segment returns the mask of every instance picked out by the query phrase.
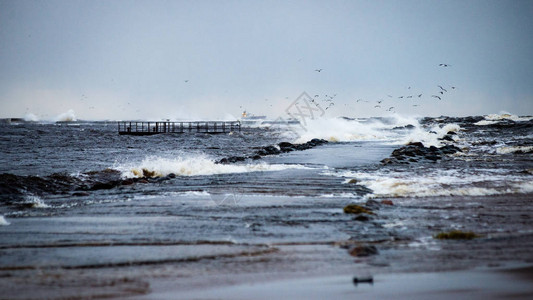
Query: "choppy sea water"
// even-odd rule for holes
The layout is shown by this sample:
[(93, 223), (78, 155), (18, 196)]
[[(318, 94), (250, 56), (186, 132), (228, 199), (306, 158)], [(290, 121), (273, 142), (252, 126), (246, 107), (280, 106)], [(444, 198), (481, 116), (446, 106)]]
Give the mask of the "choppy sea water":
[[(443, 270), (533, 261), (533, 118), (506, 115), (458, 118), (318, 119), (302, 128), (277, 126), (250, 128), (228, 134), (165, 134), (150, 136), (119, 136), (115, 122), (20, 123), (0, 125), (0, 271), (2, 290), (10, 291), (7, 298), (49, 296), (120, 296), (149, 293), (152, 278), (178, 279), (176, 285), (183, 288), (313, 274), (345, 274)], [(452, 230), (474, 231), (480, 237), (470, 241), (444, 241), (433, 238), (437, 233)], [(351, 203), (363, 205), (374, 213), (358, 216), (343, 213), (343, 208)], [(307, 147), (295, 147), (314, 139), (329, 141)], [(282, 141), (294, 145), (294, 151), (284, 151)], [(458, 149), (445, 154), (443, 146)]]

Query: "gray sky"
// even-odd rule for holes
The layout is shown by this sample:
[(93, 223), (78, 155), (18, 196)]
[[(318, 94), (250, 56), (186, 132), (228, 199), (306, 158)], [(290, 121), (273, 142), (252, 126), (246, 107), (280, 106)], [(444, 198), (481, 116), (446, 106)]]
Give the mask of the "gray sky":
[[(520, 115), (533, 115), (533, 1), (207, 1), (0, 1), (0, 117), (21, 117), (30, 112), (42, 119), (50, 119), (72, 108), (79, 119), (115, 119), (208, 118), (221, 119), (239, 115), (243, 109), (272, 117), (283, 116), (286, 108), (304, 91), (318, 100), (325, 109), (324, 97), (336, 94), (327, 116), (342, 115), (356, 117), (389, 115), (388, 107), (403, 115), (437, 116), (442, 115), (461, 116), (497, 113), (503, 110)], [(448, 93), (440, 94), (440, 84)]]

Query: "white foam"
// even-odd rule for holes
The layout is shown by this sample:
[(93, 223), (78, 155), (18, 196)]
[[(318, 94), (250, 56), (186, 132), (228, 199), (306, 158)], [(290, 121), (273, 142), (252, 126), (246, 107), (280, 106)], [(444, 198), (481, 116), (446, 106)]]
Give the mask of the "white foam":
[(24, 120), (27, 121), (31, 122), (35, 122), (39, 121), (39, 119), (35, 114), (31, 113), (27, 113), (24, 117)]
[(297, 138), (296, 143), (303, 143), (314, 138), (319, 138), (334, 142), (360, 141), (391, 140), (396, 141), (406, 132), (396, 131), (391, 131), (391, 129), (408, 125), (418, 126), (418, 121), (413, 118), (407, 118), (397, 115), (383, 121), (378, 119), (364, 121), (356, 120), (348, 120), (341, 118), (320, 118), (312, 120), (308, 119), (303, 122), (301, 128), (294, 128), (299, 137)]
[(503, 120), (511, 120), (516, 122), (520, 122), (529, 121), (533, 119), (533, 117), (529, 116), (524, 117), (520, 117), (507, 112), (501, 112), (498, 114), (490, 114), (483, 117), (486, 119), (477, 122), (473, 124), (481, 126), (494, 124), (499, 122)]
[(364, 197), (370, 198), (383, 197), (422, 197), (445, 196), (454, 196), (458, 195), (467, 196), (475, 196), (494, 195), (514, 193), (528, 193), (533, 192), (533, 184), (528, 177), (500, 174), (498, 170), (480, 170), (469, 172), (462, 170), (435, 170), (421, 175), (411, 174), (408, 176), (402, 172), (395, 172), (390, 171), (378, 171), (369, 173), (346, 171), (337, 173), (329, 171), (323, 172), (322, 175), (327, 175), (347, 178), (343, 183), (348, 183), (351, 177), (357, 179), (357, 183), (365, 186), (371, 189), (373, 193)]
[(77, 121), (76, 114), (75, 116), (74, 110), (71, 109), (66, 112), (61, 114), (56, 117), (55, 121), (62, 122), (68, 122)]
[(180, 156), (172, 158), (168, 158), (156, 156), (149, 156), (137, 163), (128, 163), (112, 167), (122, 172), (123, 177), (129, 178), (136, 177), (143, 177), (143, 172), (148, 172), (153, 173), (153, 177), (159, 177), (166, 176), (172, 173), (178, 176), (200, 176), (220, 174), (242, 173), (264, 171), (278, 171), (288, 169), (302, 169), (307, 167), (295, 164), (270, 164), (262, 163), (240, 164), (217, 164), (214, 160), (202, 155), (194, 156)]
[[(458, 124), (452, 123), (442, 126), (436, 125), (432, 127), (428, 130), (420, 127), (415, 127), (404, 139), (400, 140), (400, 144), (406, 144), (414, 142), (422, 142), (426, 147), (433, 146), (437, 147), (442, 145), (442, 141), (440, 139), (450, 132), (458, 133), (461, 128)], [(455, 139), (455, 136), (451, 137)]]
[(32, 206), (30, 207), (39, 208), (49, 208), (50, 206), (44, 203), (44, 202), (40, 197), (33, 195), (26, 195), (24, 198), (24, 203), (29, 204)]
[(527, 153), (533, 152), (533, 146), (505, 146), (503, 147), (497, 148), (496, 151), (497, 154), (506, 154), (518, 152)]
[(6, 226), (11, 224), (3, 217), (5, 216), (0, 215), (0, 226)]

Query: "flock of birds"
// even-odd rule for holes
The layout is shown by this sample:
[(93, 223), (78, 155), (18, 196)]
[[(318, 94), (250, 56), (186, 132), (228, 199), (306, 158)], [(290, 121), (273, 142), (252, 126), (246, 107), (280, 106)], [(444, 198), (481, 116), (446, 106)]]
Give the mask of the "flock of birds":
[[(443, 100), (445, 94), (450, 90), (454, 90), (457, 88), (454, 86), (435, 85), (437, 89), (434, 93), (430, 93), (427, 95), (424, 93), (406, 93), (403, 95), (394, 96), (389, 94), (386, 96), (391, 99), (403, 100), (412, 99), (418, 100), (429, 97), (429, 98), (439, 100)], [(338, 94), (328, 95), (324, 95), (321, 100), (319, 95), (317, 93), (311, 101), (311, 102), (319, 105), (319, 99), (325, 106), (325, 110), (327, 110), (335, 105), (335, 103), (333, 100)], [(388, 112), (395, 112), (395, 106), (384, 106), (385, 102), (385, 97), (379, 99), (375, 102), (374, 109), (384, 109)], [(370, 103), (371, 101), (359, 98), (354, 100), (356, 104), (357, 103)], [(437, 66), (445, 68), (451, 67), (451, 65), (446, 63), (442, 63)], [(415, 103), (410, 105), (414, 107), (419, 107), (420, 104)], [(321, 73), (324, 69), (316, 69), (314, 71)], [(409, 91), (413, 91), (410, 86), (406, 88)], [(346, 103), (345, 106), (349, 106)]]

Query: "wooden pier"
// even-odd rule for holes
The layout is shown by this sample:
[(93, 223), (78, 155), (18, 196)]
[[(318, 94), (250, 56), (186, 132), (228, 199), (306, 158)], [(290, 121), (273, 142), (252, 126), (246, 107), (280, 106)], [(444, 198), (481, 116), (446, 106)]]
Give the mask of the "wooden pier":
[(241, 131), (241, 125), (240, 121), (206, 121), (184, 122), (170, 122), (166, 121), (156, 122), (121, 121), (120, 121), (118, 123), (118, 133), (121, 135), (150, 135), (164, 133), (204, 133), (213, 134), (228, 133), (234, 131)]

